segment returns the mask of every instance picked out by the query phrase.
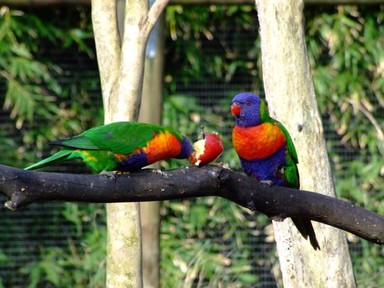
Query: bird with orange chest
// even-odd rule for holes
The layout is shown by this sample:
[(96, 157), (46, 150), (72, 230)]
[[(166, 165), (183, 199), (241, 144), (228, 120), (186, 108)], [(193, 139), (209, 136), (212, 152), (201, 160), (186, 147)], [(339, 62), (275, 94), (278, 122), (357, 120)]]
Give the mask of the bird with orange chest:
[(204, 140), (204, 149), (195, 150), (194, 147), (200, 147), (200, 145), (193, 146), (188, 138), (182, 135), (175, 130), (158, 125), (134, 122), (116, 122), (90, 129), (73, 138), (54, 141), (50, 144), (62, 147), (62, 149), (53, 155), (34, 164), (24, 169), (27, 170), (41, 168), (55, 163), (75, 159), (82, 159), (94, 172), (113, 171), (130, 172), (140, 170), (141, 168), (159, 161), (172, 158), (181, 159), (189, 159), (191, 164), (200, 166), (207, 164), (219, 157), (223, 150), (223, 144), (219, 135), (214, 133), (207, 134)]
[[(297, 153), (292, 140), (286, 128), (278, 121), (270, 117), (265, 103), (260, 97), (252, 93), (247, 92), (238, 94), (232, 99), (231, 112), (235, 118), (236, 124), (233, 130), (232, 137), (232, 143), (238, 155), (243, 169), (246, 174), (260, 181), (266, 182), (270, 184), (295, 188), (300, 189), (299, 176), (297, 166), (298, 160)], [(294, 217), (292, 221), (305, 239), (309, 238), (311, 244), (315, 250), (320, 249), (313, 227), (310, 220)]]

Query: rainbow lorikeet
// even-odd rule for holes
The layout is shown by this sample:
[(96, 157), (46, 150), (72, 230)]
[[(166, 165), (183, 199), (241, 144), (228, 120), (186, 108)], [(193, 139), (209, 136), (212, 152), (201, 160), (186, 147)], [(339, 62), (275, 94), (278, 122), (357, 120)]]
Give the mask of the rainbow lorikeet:
[[(265, 102), (260, 97), (251, 93), (240, 93), (235, 96), (232, 101), (231, 112), (235, 117), (236, 125), (233, 130), (232, 139), (233, 145), (239, 157), (242, 167), (246, 174), (260, 181), (267, 182), (271, 184), (290, 187), (299, 189), (299, 176), (297, 167), (298, 159), (295, 147), (291, 138), (286, 128), (278, 121), (270, 117)], [(311, 244), (315, 250), (320, 249), (313, 227), (310, 220), (294, 217), (292, 221), (305, 239), (309, 238)]]
[[(189, 139), (172, 129), (157, 125), (134, 122), (117, 122), (93, 128), (86, 131), (77, 136), (67, 139), (54, 141), (50, 143), (64, 148), (51, 156), (37, 163), (25, 168), (26, 170), (40, 168), (58, 162), (79, 158), (91, 167), (95, 172), (110, 171), (137, 171), (143, 167), (154, 163), (161, 160), (172, 158), (184, 159), (189, 158), (191, 163), (197, 165), (201, 165), (209, 163), (219, 157), (223, 150), (223, 144), (220, 136), (216, 133), (208, 133), (209, 137), (203, 140), (200, 146), (202, 150), (197, 153), (191, 144)], [(213, 142), (210, 136), (215, 134)]]

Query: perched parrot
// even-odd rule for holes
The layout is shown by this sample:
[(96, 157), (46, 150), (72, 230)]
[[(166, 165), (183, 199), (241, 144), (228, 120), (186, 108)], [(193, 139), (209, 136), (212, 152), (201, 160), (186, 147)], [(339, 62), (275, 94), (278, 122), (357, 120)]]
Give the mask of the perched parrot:
[[(265, 102), (260, 97), (251, 93), (239, 93), (232, 99), (231, 112), (235, 118), (236, 124), (233, 130), (232, 137), (233, 145), (239, 157), (243, 169), (246, 174), (260, 181), (266, 182), (271, 184), (295, 188), (299, 189), (299, 176), (297, 167), (298, 159), (296, 151), (292, 140), (286, 128), (278, 121), (270, 117)], [(315, 250), (320, 249), (313, 227), (310, 220), (294, 217), (292, 221), (305, 239), (309, 239), (311, 244)]]
[[(205, 153), (197, 155), (188, 139), (174, 130), (157, 125), (134, 122), (117, 122), (93, 128), (88, 130), (73, 138), (54, 141), (50, 143), (64, 148), (51, 156), (41, 161), (26, 168), (26, 170), (35, 169), (50, 165), (53, 163), (79, 158), (89, 165), (93, 171), (97, 172), (108, 171), (136, 171), (146, 166), (161, 160), (172, 158), (185, 159), (189, 158), (191, 163), (197, 165), (203, 165), (211, 162), (201, 158), (207, 158), (212, 161), (219, 157), (223, 150), (222, 140), (218, 134), (214, 133), (209, 133), (208, 135), (214, 134), (216, 142), (212, 144), (211, 140), (205, 139), (210, 148), (205, 150)], [(212, 146), (218, 148), (212, 150)]]

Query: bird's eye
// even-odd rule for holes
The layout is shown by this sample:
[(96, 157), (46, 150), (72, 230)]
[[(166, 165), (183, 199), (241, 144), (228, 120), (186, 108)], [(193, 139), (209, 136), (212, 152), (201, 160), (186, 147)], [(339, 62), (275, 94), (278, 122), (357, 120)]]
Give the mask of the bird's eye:
[(246, 104), (247, 106), (251, 106), (252, 104), (252, 102), (251, 101), (247, 101)]

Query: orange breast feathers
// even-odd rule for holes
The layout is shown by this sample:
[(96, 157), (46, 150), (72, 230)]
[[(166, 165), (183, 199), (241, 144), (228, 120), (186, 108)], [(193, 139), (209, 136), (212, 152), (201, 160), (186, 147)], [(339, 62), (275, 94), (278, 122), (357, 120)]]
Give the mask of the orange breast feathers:
[(254, 127), (241, 127), (237, 126), (233, 129), (232, 140), (234, 147), (236, 151), (240, 157), (246, 160), (251, 160), (260, 159), (268, 157), (272, 155), (286, 143), (286, 139), (282, 131), (277, 124), (265, 123)]
[(143, 149), (146, 155), (149, 164), (154, 163), (161, 160), (171, 158), (176, 156), (180, 154), (181, 150), (181, 144), (177, 137), (167, 131), (157, 134), (151, 139)]

